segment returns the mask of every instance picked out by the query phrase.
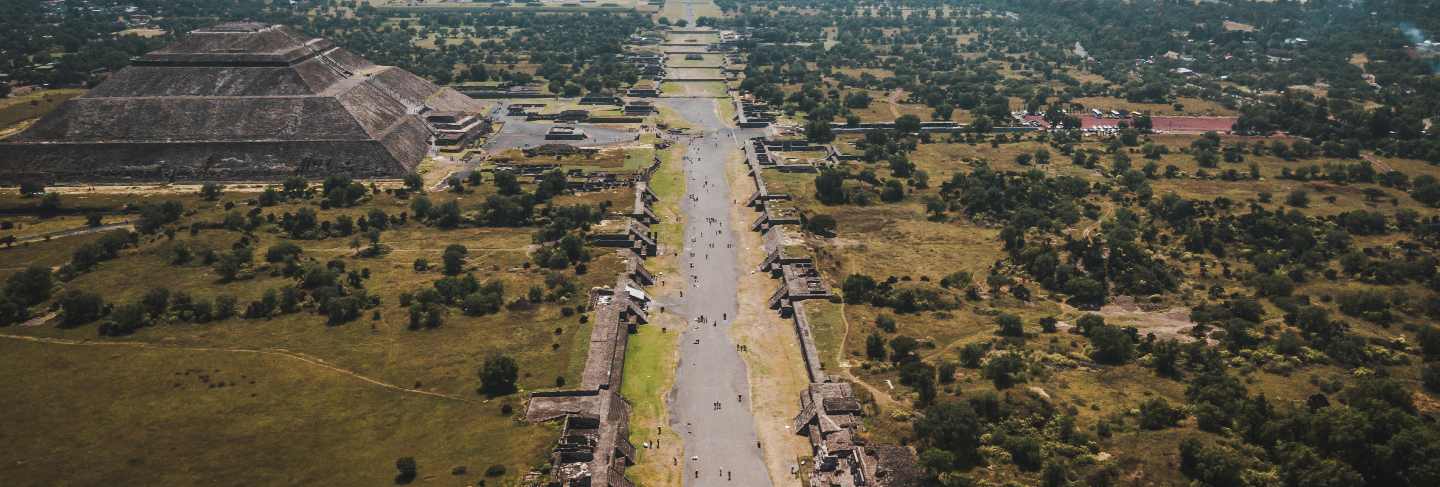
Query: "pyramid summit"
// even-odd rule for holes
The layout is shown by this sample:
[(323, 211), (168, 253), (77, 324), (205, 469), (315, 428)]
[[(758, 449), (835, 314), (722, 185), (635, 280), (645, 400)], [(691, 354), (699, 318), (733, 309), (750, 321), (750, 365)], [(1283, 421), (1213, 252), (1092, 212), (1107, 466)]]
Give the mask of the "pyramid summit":
[(24, 131), (0, 142), (0, 179), (39, 179), (53, 181), (267, 180), (294, 175), (315, 176), (346, 174), (356, 177), (398, 176), (413, 169), (428, 153), (437, 130), (426, 123), (427, 113), (478, 115), (483, 105), (455, 91), (437, 86), (403, 69), (377, 65), (324, 39), (311, 37), (287, 26), (233, 21), (193, 31), (173, 44), (144, 55), (84, 95), (68, 101)]

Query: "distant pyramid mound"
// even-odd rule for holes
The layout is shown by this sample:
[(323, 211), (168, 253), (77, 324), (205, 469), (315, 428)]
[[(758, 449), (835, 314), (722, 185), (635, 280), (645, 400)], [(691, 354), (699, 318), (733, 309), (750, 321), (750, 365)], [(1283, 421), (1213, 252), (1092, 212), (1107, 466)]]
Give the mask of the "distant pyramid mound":
[(453, 90), (437, 86), (402, 69), (375, 65), (325, 39), (311, 38), (290, 27), (236, 21), (193, 31), (176, 43), (143, 56), (84, 95), (68, 101), (24, 131), (0, 142), (0, 180), (37, 179), (57, 181), (267, 180), (293, 175), (318, 177), (337, 173), (363, 177), (397, 176), (415, 168), (430, 150), (433, 131), (423, 117), (431, 112), (478, 114), (483, 105)]

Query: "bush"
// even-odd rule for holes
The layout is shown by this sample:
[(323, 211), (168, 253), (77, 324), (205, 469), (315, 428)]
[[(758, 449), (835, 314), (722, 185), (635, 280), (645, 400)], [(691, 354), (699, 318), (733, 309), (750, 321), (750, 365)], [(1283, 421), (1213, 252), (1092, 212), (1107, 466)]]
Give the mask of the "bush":
[(997, 389), (1007, 389), (1019, 383), (1024, 383), (1027, 379), (1025, 373), (1027, 367), (1024, 358), (1018, 354), (1011, 351), (991, 358), (985, 365), (983, 374), (986, 378), (991, 379)]
[(7, 278), (4, 294), (12, 301), (22, 306), (31, 306), (39, 303), (47, 299), (51, 296), (53, 284), (52, 274), (49, 268), (43, 266), (33, 265)]
[(1003, 336), (1014, 337), (1024, 337), (1023, 325), (1019, 317), (1008, 313), (1002, 313), (996, 317), (996, 322), (999, 327), (999, 334)]
[(1440, 393), (1440, 363), (1431, 363), (1424, 366), (1422, 373), (1422, 380), (1425, 388), (1434, 393)]
[(456, 275), (463, 271), (466, 256), (468, 253), (468, 249), (462, 245), (456, 244), (451, 244), (445, 248), (442, 256), (443, 270), (446, 275)]
[(828, 237), (832, 237), (836, 235), (838, 224), (834, 217), (824, 214), (817, 214), (807, 219), (805, 226), (806, 230), (817, 235)]
[(497, 464), (488, 467), (485, 472), (485, 476), (490, 477), (499, 477), (505, 475), (506, 471), (506, 466)]
[(101, 316), (104, 306), (104, 301), (98, 294), (76, 290), (66, 291), (59, 300), (62, 322), (62, 326), (71, 327), (93, 322)]
[(516, 390), (516, 382), (518, 378), (518, 366), (514, 360), (508, 356), (501, 355), (489, 358), (485, 361), (480, 371), (481, 384), (480, 391), (485, 394), (492, 396), (496, 396), (510, 393)]
[(408, 484), (416, 478), (418, 469), (417, 463), (413, 457), (401, 457), (396, 460), (395, 465), (398, 473), (395, 479), (395, 484)]
[(1057, 331), (1057, 327), (1058, 321), (1055, 317), (1044, 317), (1039, 320), (1040, 326), (1041, 324), (1042, 332), (1047, 333), (1053, 333)]
[(1180, 409), (1171, 407), (1166, 399), (1156, 397), (1141, 404), (1139, 422), (1141, 428), (1149, 430), (1158, 430), (1176, 426), (1185, 415)]
[(297, 245), (291, 242), (283, 241), (269, 247), (266, 252), (266, 262), (273, 263), (283, 262), (296, 259), (301, 255), (302, 249)]
[(1109, 326), (1101, 326), (1091, 330), (1089, 337), (1093, 349), (1091, 355), (1092, 359), (1104, 364), (1117, 365), (1122, 365), (1131, 360), (1134, 352), (1134, 344), (1129, 334), (1120, 328)]
[(897, 325), (895, 319), (888, 315), (879, 315), (876, 319), (876, 326), (880, 329), (886, 332), (892, 333), (897, 330)]
[(959, 353), (961, 365), (967, 368), (976, 369), (980, 367), (981, 363), (989, 348), (985, 343), (970, 343), (963, 346)]

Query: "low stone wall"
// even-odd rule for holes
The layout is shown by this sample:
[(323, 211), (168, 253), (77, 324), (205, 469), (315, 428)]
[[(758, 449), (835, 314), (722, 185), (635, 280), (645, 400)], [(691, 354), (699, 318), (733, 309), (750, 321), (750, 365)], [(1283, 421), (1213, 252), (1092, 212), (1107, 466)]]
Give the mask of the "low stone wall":
[[(544, 483), (547, 487), (578, 486), (632, 487), (633, 483), (625, 477), (625, 469), (635, 461), (634, 447), (628, 442), (630, 405), (619, 393), (622, 387), (625, 355), (629, 337), (636, 327), (648, 321), (644, 300), (632, 298), (630, 288), (640, 289), (654, 281), (641, 262), (644, 257), (654, 253), (631, 247), (616, 251), (627, 259), (626, 270), (617, 275), (615, 286), (608, 291), (591, 292), (592, 333), (580, 387), (576, 389), (534, 392), (530, 396), (525, 419), (533, 422), (563, 420), (563, 434), (550, 455), (551, 471)], [(648, 180), (654, 169), (653, 165), (634, 186), (637, 212), (654, 215), (649, 206), (657, 198), (648, 190)], [(647, 228), (632, 216), (628, 228)]]
[[(788, 232), (796, 231), (793, 223), (776, 223), (772, 225), (756, 225), (755, 229), (765, 234), (764, 246), (767, 256), (759, 270), (782, 280), (781, 286), (771, 297), (771, 307), (791, 317), (810, 384), (800, 397), (801, 411), (793, 421), (793, 430), (811, 441), (814, 468), (809, 478), (809, 487), (859, 487), (863, 486), (896, 487), (919, 485), (920, 479), (917, 458), (908, 447), (888, 445), (866, 445), (859, 435), (863, 428), (862, 407), (855, 397), (850, 382), (839, 381), (825, 372), (803, 301), (809, 299), (828, 299), (833, 296), (821, 282), (812, 257), (805, 255), (794, 255)], [(769, 200), (760, 198), (766, 194), (763, 169), (755, 156), (745, 158), (757, 191), (751, 202), (760, 213), (760, 220), (768, 220)], [(747, 149), (754, 143), (747, 140)]]

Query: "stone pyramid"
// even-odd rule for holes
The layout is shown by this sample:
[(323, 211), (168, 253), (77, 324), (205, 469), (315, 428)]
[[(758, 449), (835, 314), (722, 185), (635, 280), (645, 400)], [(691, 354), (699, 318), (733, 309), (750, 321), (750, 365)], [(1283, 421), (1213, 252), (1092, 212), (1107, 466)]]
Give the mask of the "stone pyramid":
[(0, 179), (64, 181), (269, 180), (295, 175), (317, 177), (343, 173), (356, 177), (399, 176), (417, 166), (431, 148), (433, 131), (423, 117), (432, 112), (479, 114), (483, 105), (453, 90), (442, 88), (402, 69), (375, 65), (325, 39), (309, 37), (290, 27), (246, 22), (233, 22), (195, 30), (174, 44), (142, 56), (81, 97), (69, 100), (22, 132), (0, 142)]

